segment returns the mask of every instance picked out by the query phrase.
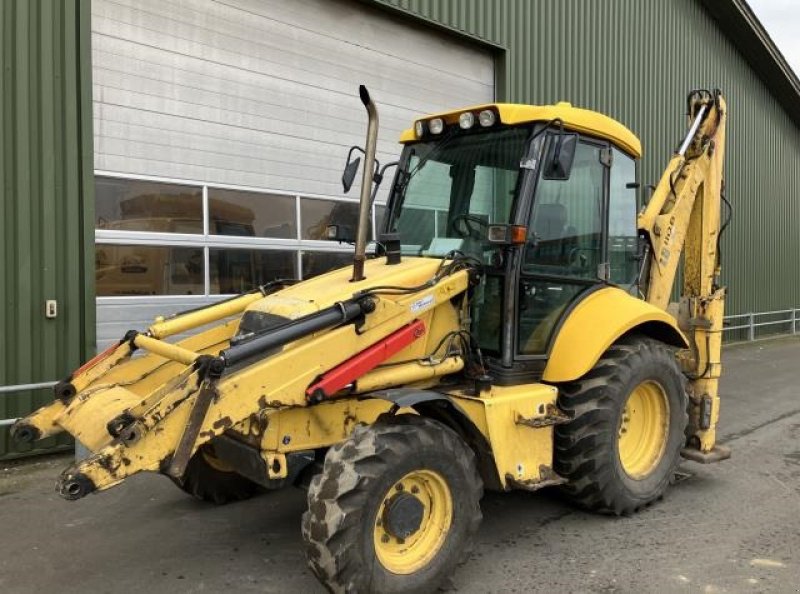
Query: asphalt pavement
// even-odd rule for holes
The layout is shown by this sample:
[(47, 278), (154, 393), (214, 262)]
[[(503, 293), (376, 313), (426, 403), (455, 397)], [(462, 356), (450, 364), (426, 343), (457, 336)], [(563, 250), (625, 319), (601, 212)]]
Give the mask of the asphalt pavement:
[[(558, 492), (488, 494), (483, 501), (484, 520), (473, 554), (452, 578), (451, 590), (466, 593), (503, 592), (800, 592), (800, 339), (787, 338), (725, 348), (720, 440), (733, 448), (733, 458), (711, 467), (684, 462), (682, 479), (669, 490), (664, 500), (634, 516), (619, 519), (578, 511), (558, 498)], [(112, 490), (74, 502), (63, 501), (53, 490), (56, 476), (70, 461), (62, 455), (14, 465), (0, 463), (0, 593), (245, 592), (323, 592), (305, 565), (298, 524), (305, 507), (305, 492), (293, 489), (270, 493), (255, 499), (224, 507), (207, 506), (184, 495), (162, 476), (138, 475)]]

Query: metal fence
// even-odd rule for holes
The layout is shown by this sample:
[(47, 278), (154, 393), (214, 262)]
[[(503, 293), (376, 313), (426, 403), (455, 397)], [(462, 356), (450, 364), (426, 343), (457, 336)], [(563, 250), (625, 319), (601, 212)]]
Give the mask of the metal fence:
[[(58, 382), (54, 381), (49, 382), (45, 382), (26, 384), (4, 386), (0, 386), (0, 397), (9, 394), (31, 390), (51, 388)], [(13, 418), (9, 419), (0, 419), (0, 427), (12, 425), (19, 419), (17, 418)]]
[(752, 341), (757, 340), (759, 328), (772, 328), (783, 325), (787, 327), (783, 332), (779, 327), (777, 331), (768, 333), (770, 337), (779, 334), (797, 334), (798, 313), (800, 309), (793, 308), (791, 309), (752, 313), (737, 314), (725, 316), (723, 332), (741, 331), (746, 330), (746, 341)]

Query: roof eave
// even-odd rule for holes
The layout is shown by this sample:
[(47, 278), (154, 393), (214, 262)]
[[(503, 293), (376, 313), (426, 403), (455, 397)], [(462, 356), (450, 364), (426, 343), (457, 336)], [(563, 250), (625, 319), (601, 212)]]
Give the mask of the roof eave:
[(745, 0), (698, 0), (711, 17), (719, 23), (721, 31), (732, 41), (739, 52), (779, 102), (796, 125), (800, 126), (800, 80), (797, 76)]

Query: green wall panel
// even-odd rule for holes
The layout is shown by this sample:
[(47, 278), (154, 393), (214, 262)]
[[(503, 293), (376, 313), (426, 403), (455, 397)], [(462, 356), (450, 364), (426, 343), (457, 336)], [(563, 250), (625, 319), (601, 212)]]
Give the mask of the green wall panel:
[[(3, 0), (0, 9), (0, 46), (2, 65), (0, 80), (0, 135), (4, 141), (0, 164), (0, 181), (2, 188), (0, 255), (0, 386), (33, 383), (63, 378), (94, 349), (93, 257), (92, 212), (93, 207), (89, 9), (88, 0)], [(50, 389), (0, 395), (0, 419), (17, 418), (52, 400)], [(32, 449), (18, 448), (9, 440), (9, 427), (0, 427), (0, 457), (13, 457)], [(61, 438), (37, 443), (37, 451), (68, 446), (68, 440)], [(43, 307), (46, 299), (58, 300), (58, 317), (47, 320)]]
[(536, 104), (568, 100), (575, 105), (605, 112), (629, 126), (644, 142), (643, 183), (655, 183), (685, 129), (685, 94), (694, 87), (723, 89), (730, 107), (726, 169), (727, 195), (735, 207), (734, 220), (723, 242), (723, 281), (729, 286), (728, 313), (768, 311), (800, 305), (800, 130), (732, 42), (697, 0), (522, 0), (386, 0), (381, 3), (505, 48), (498, 51), (498, 100)]

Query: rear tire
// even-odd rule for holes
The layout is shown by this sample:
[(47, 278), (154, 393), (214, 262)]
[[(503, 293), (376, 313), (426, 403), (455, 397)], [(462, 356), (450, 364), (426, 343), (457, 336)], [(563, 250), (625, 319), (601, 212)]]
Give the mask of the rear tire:
[(592, 370), (579, 380), (560, 386), (559, 407), (574, 418), (571, 422), (555, 427), (555, 471), (569, 481), (562, 489), (571, 500), (582, 507), (603, 513), (630, 514), (661, 497), (669, 484), (680, 461), (680, 451), (684, 444), (684, 433), (688, 421), (685, 382), (672, 350), (661, 342), (639, 336), (624, 338), (609, 348)]
[(219, 505), (248, 499), (260, 491), (260, 486), (232, 470), (226, 470), (225, 466), (214, 457), (213, 450), (210, 446), (204, 445), (192, 457), (187, 466), (182, 482), (171, 477), (174, 483), (182, 490), (197, 499)]
[(467, 548), (482, 519), (479, 503), (483, 491), (474, 454), (455, 432), (438, 422), (414, 415), (384, 416), (372, 426), (358, 426), (349, 438), (328, 451), (322, 472), (314, 477), (308, 492), (309, 510), (303, 515), (302, 532), (310, 568), (330, 592), (387, 593), (431, 592), (435, 590), (467, 556)]

